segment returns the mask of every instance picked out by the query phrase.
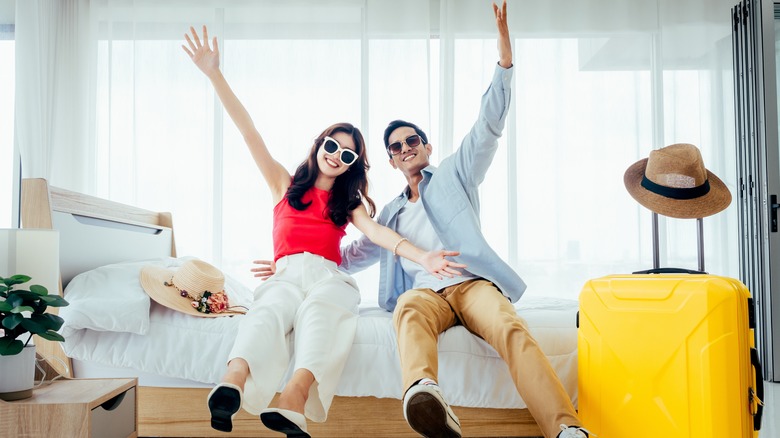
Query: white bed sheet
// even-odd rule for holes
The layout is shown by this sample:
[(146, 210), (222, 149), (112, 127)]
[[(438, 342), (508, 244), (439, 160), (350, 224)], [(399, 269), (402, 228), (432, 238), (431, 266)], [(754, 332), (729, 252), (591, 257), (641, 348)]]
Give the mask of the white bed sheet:
[[(67, 341), (62, 344), (66, 354), (76, 362), (76, 377), (136, 376), (141, 378), (140, 384), (152, 386), (208, 386), (218, 382), (226, 369), (226, 360), (236, 333), (240, 316), (220, 318), (195, 318), (150, 302), (148, 327), (143, 334), (126, 331), (108, 331), (95, 328), (76, 328), (77, 318), (69, 325), (65, 314), (66, 325), (63, 329)], [(525, 404), (519, 396), (509, 375), (507, 365), (487, 343), (458, 326), (443, 333), (439, 342), (439, 382), (449, 402), (455, 406), (500, 408), (524, 408)], [(361, 308), (355, 341), (344, 372), (337, 388), (337, 396), (369, 396), (400, 399), (402, 395), (400, 369), (391, 314), (379, 308)], [(576, 407), (577, 397), (577, 346), (576, 315), (578, 304), (575, 300), (533, 297), (521, 299), (516, 307), (551, 363)], [(79, 315), (80, 309), (63, 307), (72, 315)], [(70, 304), (78, 306), (89, 301), (76, 299)], [(72, 293), (66, 290), (66, 299)], [(138, 291), (145, 295), (138, 284)]]
[[(225, 369), (224, 361), (229, 351), (229, 341), (235, 334), (238, 319), (196, 320), (153, 304), (151, 326), (148, 335), (84, 330), (68, 342), (67, 354), (74, 359), (76, 377), (139, 377), (140, 385), (171, 387), (205, 387), (218, 382)], [(502, 408), (524, 408), (525, 404), (516, 391), (505, 364), (490, 346), (461, 327), (453, 327), (440, 337), (440, 384), (451, 404), (458, 406)], [(355, 341), (336, 395), (401, 398), (400, 371), (391, 315), (382, 309), (362, 309)], [(577, 387), (576, 327), (574, 323), (577, 301), (529, 299), (519, 312), (527, 321), (535, 338), (544, 351), (576, 406)], [(194, 329), (195, 322), (222, 321), (220, 335), (208, 329)], [(215, 346), (213, 342), (226, 342)]]

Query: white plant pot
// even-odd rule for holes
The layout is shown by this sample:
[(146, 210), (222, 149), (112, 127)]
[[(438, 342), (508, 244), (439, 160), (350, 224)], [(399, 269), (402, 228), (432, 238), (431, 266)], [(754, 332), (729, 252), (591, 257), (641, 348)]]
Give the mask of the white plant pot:
[(15, 355), (5, 356), (0, 355), (0, 399), (8, 401), (17, 400), (31, 397), (33, 392), (35, 372), (35, 357), (36, 350), (34, 345), (28, 345), (22, 349), (20, 353)]

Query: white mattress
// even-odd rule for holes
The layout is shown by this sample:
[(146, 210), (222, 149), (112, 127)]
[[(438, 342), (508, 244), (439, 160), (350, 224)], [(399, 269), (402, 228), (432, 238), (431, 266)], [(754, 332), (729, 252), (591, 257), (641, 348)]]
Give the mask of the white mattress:
[[(196, 318), (173, 311), (149, 301), (137, 281), (140, 263), (98, 269), (74, 279), (65, 292), (71, 305), (60, 310), (66, 322), (61, 331), (67, 340), (62, 345), (69, 357), (74, 358), (75, 377), (137, 376), (142, 386), (211, 386), (219, 381), (226, 368), (225, 362), (235, 336), (240, 316), (221, 318)], [(505, 363), (487, 343), (458, 326), (443, 333), (439, 341), (439, 382), (449, 402), (457, 406), (501, 408), (524, 408), (525, 404), (517, 393)], [(369, 396), (400, 399), (402, 395), (400, 368), (391, 314), (379, 308), (361, 308), (357, 334), (345, 370), (337, 389), (337, 396)], [(575, 321), (578, 303), (574, 300), (527, 298), (517, 303), (518, 312), (527, 322), (532, 333), (548, 358), (576, 406), (577, 398), (577, 337)], [(249, 290), (227, 290), (233, 302), (240, 302)], [(165, 265), (177, 264), (176, 259), (153, 262)], [(96, 298), (98, 294), (106, 294), (106, 301)], [(109, 316), (116, 311), (126, 317)], [(122, 321), (133, 321), (124, 327)], [(112, 298), (120, 302), (110, 305)], [(96, 311), (104, 312), (96, 317)]]

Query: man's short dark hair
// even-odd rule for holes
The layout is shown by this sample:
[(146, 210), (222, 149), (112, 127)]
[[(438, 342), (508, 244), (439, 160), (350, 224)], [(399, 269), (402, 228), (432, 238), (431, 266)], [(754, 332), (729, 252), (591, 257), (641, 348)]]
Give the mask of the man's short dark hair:
[(389, 145), (389, 137), (393, 131), (401, 127), (410, 127), (414, 129), (416, 133), (420, 136), (424, 144), (428, 144), (427, 136), (423, 130), (413, 123), (402, 120), (395, 120), (390, 122), (384, 132), (384, 143), (386, 150)]

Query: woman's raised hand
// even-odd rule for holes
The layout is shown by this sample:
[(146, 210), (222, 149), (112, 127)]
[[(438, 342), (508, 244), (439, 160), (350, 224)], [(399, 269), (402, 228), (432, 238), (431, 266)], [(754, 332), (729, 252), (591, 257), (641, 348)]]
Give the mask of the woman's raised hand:
[(205, 74), (210, 77), (215, 72), (219, 72), (219, 50), (216, 36), (213, 37), (211, 47), (209, 46), (207, 29), (204, 24), (202, 31), (203, 34), (202, 41), (194, 27), (190, 26), (190, 34), (185, 34), (185, 38), (189, 47), (182, 45), (183, 50), (189, 55), (195, 65)]

